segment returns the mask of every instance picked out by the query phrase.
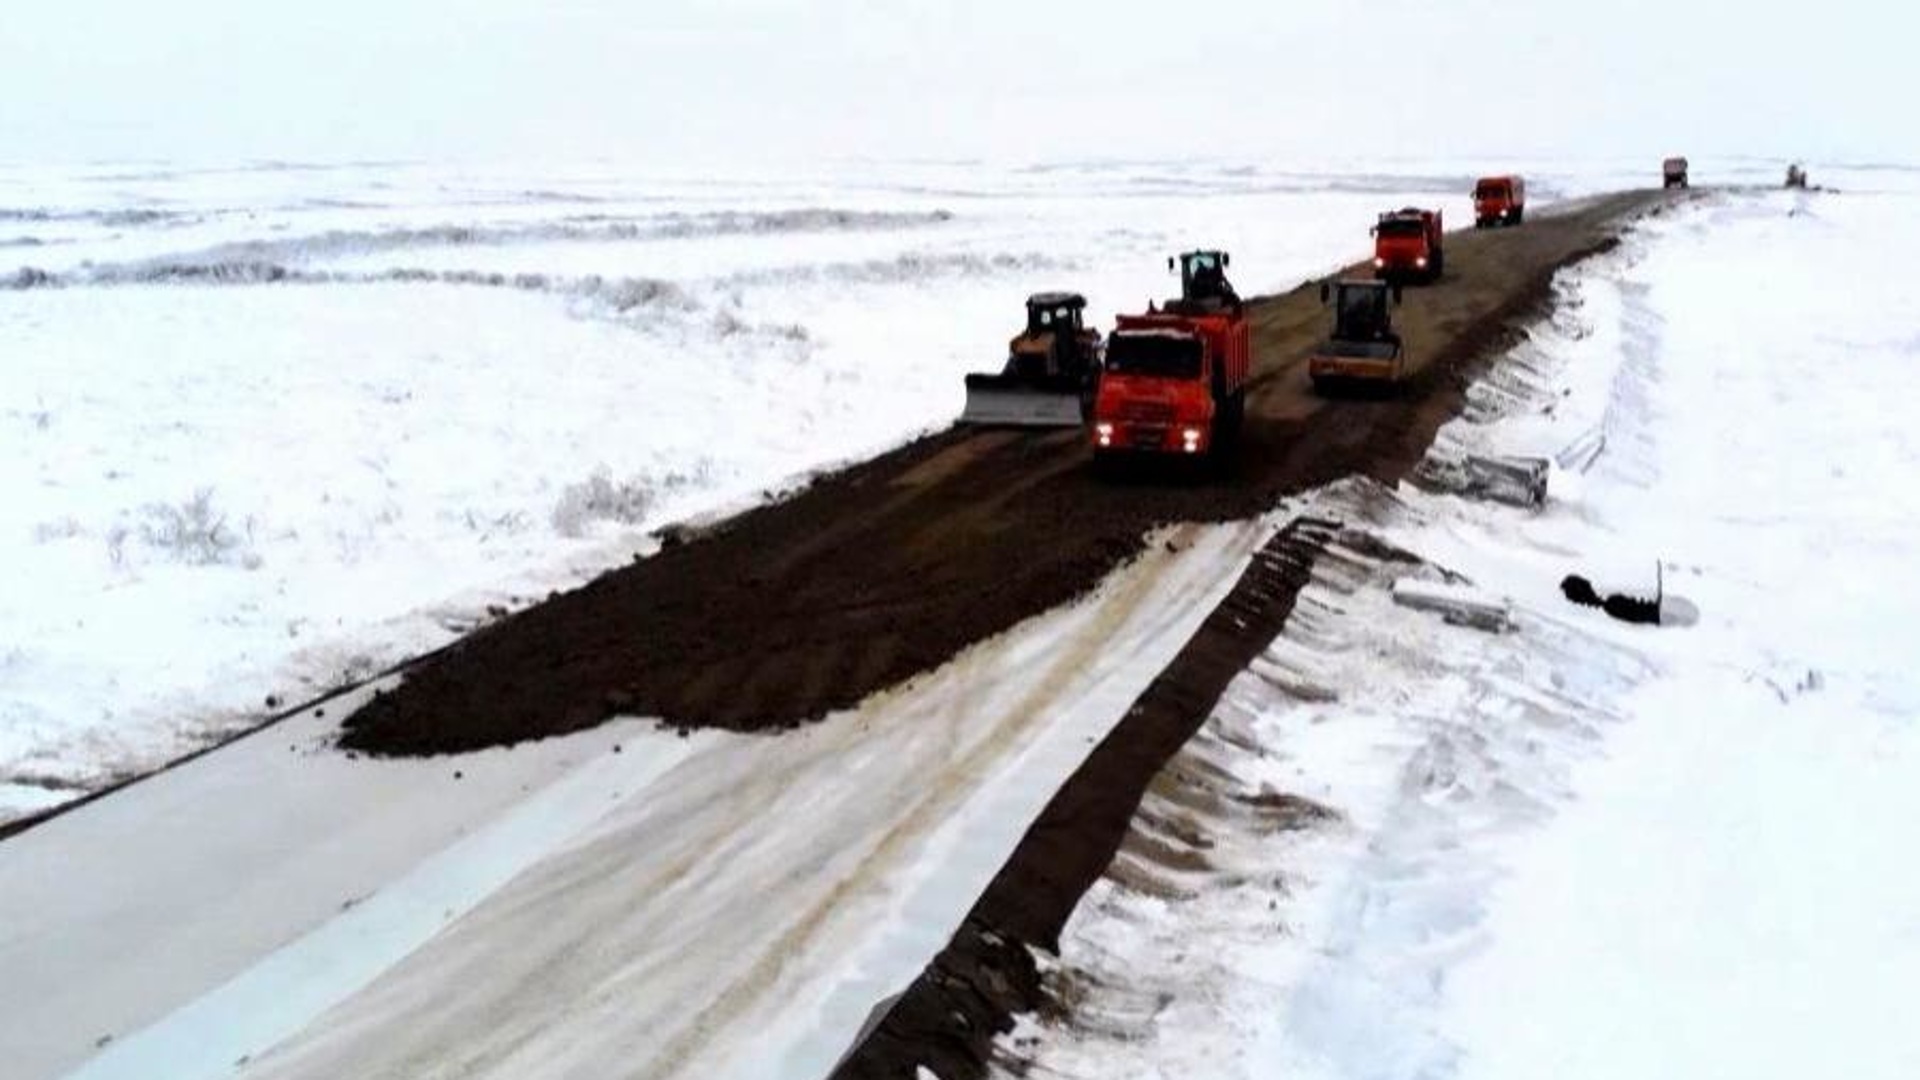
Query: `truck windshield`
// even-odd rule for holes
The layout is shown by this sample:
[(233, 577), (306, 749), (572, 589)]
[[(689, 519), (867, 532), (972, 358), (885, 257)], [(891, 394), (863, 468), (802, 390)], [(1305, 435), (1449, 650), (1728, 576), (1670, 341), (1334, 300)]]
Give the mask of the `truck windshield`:
[(1153, 334), (1129, 335), (1114, 335), (1109, 342), (1106, 365), (1108, 372), (1185, 379), (1198, 378), (1201, 372), (1201, 352), (1199, 342), (1192, 338)]
[(1377, 226), (1377, 233), (1382, 236), (1418, 236), (1423, 234), (1425, 230), (1423, 222), (1419, 219), (1407, 218), (1400, 218), (1380, 221)]
[(1478, 200), (1496, 200), (1508, 197), (1508, 190), (1505, 186), (1495, 185), (1485, 185), (1476, 189), (1474, 197)]

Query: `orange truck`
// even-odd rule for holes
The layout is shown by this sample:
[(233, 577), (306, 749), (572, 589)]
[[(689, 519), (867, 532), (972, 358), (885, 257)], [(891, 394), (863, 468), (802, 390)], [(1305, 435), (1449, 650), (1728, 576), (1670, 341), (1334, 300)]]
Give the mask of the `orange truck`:
[(1525, 186), (1522, 177), (1515, 175), (1482, 177), (1476, 184), (1473, 193), (1476, 229), (1501, 225), (1519, 225), (1524, 220), (1525, 202)]
[(1250, 373), (1250, 325), (1241, 303), (1219, 273), (1227, 261), (1224, 252), (1193, 252), (1182, 256), (1183, 296), (1139, 315), (1119, 315), (1108, 341), (1093, 408), (1091, 439), (1096, 461), (1103, 464), (1128, 455), (1220, 456), (1235, 444), (1244, 416), (1245, 395)]
[(1375, 238), (1374, 272), (1377, 279), (1399, 282), (1415, 279), (1430, 282), (1438, 279), (1444, 271), (1444, 230), (1441, 211), (1407, 207), (1399, 210), (1381, 213), (1371, 231)]

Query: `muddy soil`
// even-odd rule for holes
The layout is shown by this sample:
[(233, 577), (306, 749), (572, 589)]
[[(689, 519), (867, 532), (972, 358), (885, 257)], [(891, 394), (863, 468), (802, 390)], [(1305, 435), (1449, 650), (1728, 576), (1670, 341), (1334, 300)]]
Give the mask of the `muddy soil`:
[(619, 714), (657, 716), (677, 725), (759, 730), (804, 723), (939, 665), (966, 647), (1080, 595), (1140, 548), (1148, 531), (1168, 522), (1228, 520), (1263, 513), (1286, 496), (1356, 472), (1397, 481), (1421, 458), (1440, 425), (1459, 412), (1469, 368), (1545, 302), (1554, 270), (1612, 245), (1623, 220), (1669, 200), (1657, 191), (1606, 196), (1514, 228), (1450, 236), (1448, 276), (1435, 286), (1409, 287), (1395, 318), (1418, 374), (1405, 392), (1382, 400), (1323, 400), (1309, 386), (1303, 359), (1330, 325), (1314, 283), (1250, 302), (1256, 370), (1241, 453), (1226, 477), (1148, 475), (1120, 481), (1096, 478), (1079, 432), (1039, 433), (950, 429), (815, 482), (806, 490), (493, 625), (411, 669), (402, 684), (349, 718), (342, 742), (351, 749), (400, 756), (462, 751), (571, 732)]

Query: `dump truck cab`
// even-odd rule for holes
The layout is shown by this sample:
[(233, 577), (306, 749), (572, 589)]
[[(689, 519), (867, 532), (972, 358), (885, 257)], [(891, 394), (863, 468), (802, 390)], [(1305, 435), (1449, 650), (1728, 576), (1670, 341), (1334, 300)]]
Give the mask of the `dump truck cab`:
[(1092, 408), (1091, 442), (1098, 464), (1131, 454), (1218, 456), (1235, 445), (1244, 416), (1245, 389), (1250, 375), (1250, 326), (1240, 299), (1224, 273), (1230, 257), (1221, 251), (1193, 251), (1168, 261), (1181, 272), (1181, 296), (1158, 307), (1150, 303), (1145, 314), (1119, 316), (1108, 342)]
[(1685, 189), (1689, 187), (1689, 165), (1686, 157), (1676, 156), (1665, 159), (1662, 164), (1663, 190), (1676, 188)]
[(1399, 210), (1380, 213), (1371, 231), (1375, 239), (1374, 271), (1377, 278), (1393, 281), (1418, 280), (1431, 281), (1437, 279), (1444, 271), (1444, 229), (1441, 211), (1407, 207)]
[(1402, 339), (1393, 326), (1391, 308), (1400, 302), (1400, 287), (1384, 281), (1349, 280), (1321, 283), (1321, 299), (1335, 311), (1332, 335), (1309, 356), (1308, 371), (1315, 388), (1323, 392), (1354, 384), (1396, 385), (1406, 377)]
[(1092, 444), (1097, 458), (1109, 459), (1130, 453), (1204, 455), (1232, 446), (1244, 411), (1244, 392), (1248, 374), (1250, 335), (1247, 320), (1238, 311), (1196, 315), (1152, 310), (1145, 315), (1121, 315), (1109, 340), (1093, 410)]
[(1477, 181), (1473, 193), (1476, 228), (1519, 224), (1524, 220), (1525, 204), (1525, 181), (1517, 175), (1486, 176)]

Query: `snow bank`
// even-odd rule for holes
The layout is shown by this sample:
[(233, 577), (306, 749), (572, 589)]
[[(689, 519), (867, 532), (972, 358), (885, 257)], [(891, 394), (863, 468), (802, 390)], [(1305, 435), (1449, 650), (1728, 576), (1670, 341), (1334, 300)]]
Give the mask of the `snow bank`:
[[(1920, 963), (1920, 878), (1903, 854), (1920, 811), (1920, 688), (1904, 628), (1920, 614), (1920, 574), (1911, 555), (1920, 499), (1904, 480), (1920, 453), (1898, 401), (1920, 344), (1903, 321), (1920, 218), (1912, 193), (1836, 198), (1773, 193), (1732, 197), (1644, 226), (1626, 249), (1562, 278), (1563, 310), (1540, 326), (1435, 448), (1430, 479), (1467, 453), (1535, 453), (1558, 461), (1548, 506), (1538, 516), (1434, 491), (1339, 487), (1314, 508), (1362, 527), (1324, 562), (1290, 629), (1229, 697), (1136, 826), (1143, 836), (1075, 916), (1054, 981), (1071, 1006), (1065, 1023), (1030, 1020), (1003, 1045), (1009, 1065), (1062, 1076), (1571, 1077), (1754, 1075), (1910, 1076), (1920, 1061), (1906, 987)], [(1688, 629), (1630, 627), (1561, 600), (1556, 583), (1573, 568), (1651, 578), (1654, 560), (1700, 616)], [(1490, 636), (1391, 605), (1391, 585), (1410, 571), (1390, 550), (1415, 552), (1434, 581), (1456, 575), (1513, 603), (1515, 632)], [(1294, 799), (1337, 816), (1261, 814)]]

